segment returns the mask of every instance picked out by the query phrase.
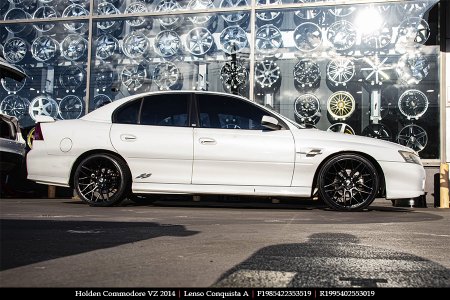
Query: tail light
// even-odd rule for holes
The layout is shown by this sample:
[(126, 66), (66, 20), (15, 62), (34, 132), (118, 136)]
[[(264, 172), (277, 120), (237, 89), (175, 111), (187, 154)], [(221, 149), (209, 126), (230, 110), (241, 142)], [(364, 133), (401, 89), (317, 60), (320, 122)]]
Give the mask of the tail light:
[(35, 125), (34, 140), (44, 140), (44, 138), (42, 132), (40, 123), (37, 123), (36, 127)]

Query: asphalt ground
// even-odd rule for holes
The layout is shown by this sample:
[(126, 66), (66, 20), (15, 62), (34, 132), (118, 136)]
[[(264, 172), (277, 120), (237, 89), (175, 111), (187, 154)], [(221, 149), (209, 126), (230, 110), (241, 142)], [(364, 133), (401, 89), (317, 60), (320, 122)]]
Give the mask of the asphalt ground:
[(390, 200), (378, 199), (367, 210), (360, 212), (341, 212), (333, 211), (314, 201), (297, 202), (292, 200), (270, 201), (266, 199), (241, 199), (232, 197), (195, 201), (189, 199), (160, 199), (153, 203), (135, 204), (129, 201), (118, 207), (94, 208), (74, 199), (0, 199), (0, 287), (370, 287), (450, 287), (450, 210), (435, 208), (392, 207)]

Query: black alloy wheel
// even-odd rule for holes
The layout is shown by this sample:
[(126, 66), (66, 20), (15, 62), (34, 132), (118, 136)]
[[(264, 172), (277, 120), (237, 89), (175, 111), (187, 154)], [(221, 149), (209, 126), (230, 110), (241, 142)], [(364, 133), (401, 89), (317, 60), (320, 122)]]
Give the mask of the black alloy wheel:
[(79, 197), (91, 206), (100, 206), (98, 207), (112, 206), (118, 204), (127, 197), (130, 190), (130, 172), (125, 162), (121, 159), (113, 155), (107, 154), (94, 154), (81, 161), (76, 170), (74, 176), (74, 186)]
[(361, 210), (368, 207), (373, 201), (378, 193), (379, 185), (379, 180), (377, 170), (369, 160), (362, 156), (354, 154), (343, 154), (334, 157), (324, 163), (319, 173), (318, 181), (320, 198), (333, 209), (344, 211), (354, 211)]

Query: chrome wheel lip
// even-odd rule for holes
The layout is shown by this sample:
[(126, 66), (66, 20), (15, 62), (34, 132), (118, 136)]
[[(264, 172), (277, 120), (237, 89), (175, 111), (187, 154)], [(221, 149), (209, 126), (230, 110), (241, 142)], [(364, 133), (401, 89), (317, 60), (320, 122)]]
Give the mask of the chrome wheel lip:
[(376, 171), (366, 164), (363, 159), (344, 157), (339, 158), (330, 165), (327, 165), (321, 173), (323, 174), (321, 186), (321, 193), (327, 194), (328, 201), (332, 201), (334, 207), (340, 209), (358, 209), (366, 206), (368, 201), (372, 201), (378, 191), (378, 184)]
[(94, 204), (107, 203), (119, 192), (123, 183), (122, 173), (120, 167), (117, 162), (106, 157), (91, 157), (83, 161), (77, 169), (77, 173), (75, 179), (78, 191), (86, 202)]

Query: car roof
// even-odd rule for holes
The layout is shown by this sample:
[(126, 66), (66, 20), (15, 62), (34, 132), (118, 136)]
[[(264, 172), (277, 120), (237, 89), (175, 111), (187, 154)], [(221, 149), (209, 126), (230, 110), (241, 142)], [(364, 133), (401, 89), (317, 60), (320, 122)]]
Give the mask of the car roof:
[(178, 91), (168, 91), (150, 92), (138, 94), (126, 97), (115, 101), (99, 108), (85, 115), (80, 119), (91, 121), (111, 123), (112, 121), (111, 115), (117, 108), (123, 104), (136, 99), (153, 95), (169, 94), (200, 94), (219, 95), (237, 98), (250, 103), (255, 104), (256, 103), (244, 97), (227, 93), (206, 91), (190, 90), (182, 90)]

